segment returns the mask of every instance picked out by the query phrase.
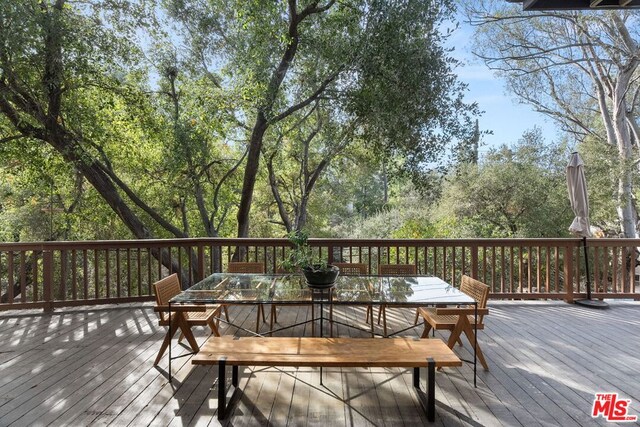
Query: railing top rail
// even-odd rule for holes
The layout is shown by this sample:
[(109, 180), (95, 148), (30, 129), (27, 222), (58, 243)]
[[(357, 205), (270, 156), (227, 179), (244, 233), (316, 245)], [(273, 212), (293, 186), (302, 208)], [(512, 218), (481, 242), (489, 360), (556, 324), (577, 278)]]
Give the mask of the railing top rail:
[[(218, 238), (200, 237), (202, 238), (170, 239), (121, 240), (69, 241), (41, 242), (0, 242), (0, 250), (18, 250), (85, 249), (107, 248), (115, 246), (122, 248), (181, 246), (218, 245), (239, 246), (291, 246), (287, 238)], [(333, 238), (309, 238), (309, 244), (313, 246), (395, 246), (415, 247), (428, 246), (558, 246), (575, 246), (583, 243), (581, 238), (523, 238), (475, 239), (355, 239)], [(595, 245), (640, 246), (640, 239), (587, 239), (589, 245)]]

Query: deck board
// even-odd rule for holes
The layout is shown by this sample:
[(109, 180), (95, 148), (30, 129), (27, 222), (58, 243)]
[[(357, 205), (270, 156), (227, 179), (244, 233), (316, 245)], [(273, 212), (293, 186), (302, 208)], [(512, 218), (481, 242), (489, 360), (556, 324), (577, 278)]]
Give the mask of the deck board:
[[(173, 384), (167, 382), (168, 363), (166, 356), (157, 369), (151, 366), (164, 335), (150, 304), (61, 309), (49, 315), (36, 310), (0, 313), (0, 425), (105, 426), (143, 425), (174, 426), (325, 426), (374, 425), (378, 426), (425, 425), (426, 418), (414, 389), (410, 370), (390, 368), (325, 368), (321, 387), (318, 368), (242, 367), (238, 400), (228, 421), (217, 421), (217, 367), (193, 366), (188, 356), (172, 361)], [(436, 426), (600, 426), (613, 424), (589, 416), (594, 393), (615, 391), (631, 401), (630, 414), (640, 415), (640, 385), (636, 379), (640, 366), (640, 303), (614, 301), (609, 310), (597, 310), (556, 302), (503, 302), (490, 302), (490, 315), (485, 318), (486, 329), (478, 334), (491, 370), (478, 369), (478, 388), (473, 387), (473, 365), (444, 369), (436, 375)], [(279, 306), (279, 326), (305, 321), (311, 317), (307, 306)], [(388, 309), (388, 329), (392, 333), (413, 322), (414, 309)], [(256, 307), (233, 307), (229, 309), (234, 322), (249, 330), (255, 330)], [(366, 330), (365, 307), (337, 307), (333, 318), (356, 323)], [(311, 324), (304, 324), (275, 335), (311, 335)], [(341, 336), (368, 336), (367, 332), (336, 326), (333, 332)], [(187, 354), (188, 349), (173, 340), (172, 355)], [(195, 328), (197, 340), (201, 343), (209, 336), (207, 328)], [(454, 349), (463, 358), (470, 358), (469, 345), (464, 339), (465, 346)], [(235, 333), (235, 328), (223, 323), (220, 328), (226, 336)], [(421, 327), (402, 334), (419, 337)]]

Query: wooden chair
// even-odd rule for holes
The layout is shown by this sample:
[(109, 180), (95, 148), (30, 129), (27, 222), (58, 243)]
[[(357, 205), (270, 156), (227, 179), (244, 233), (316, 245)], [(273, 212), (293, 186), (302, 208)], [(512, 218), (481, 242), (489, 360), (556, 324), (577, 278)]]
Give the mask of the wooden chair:
[[(424, 320), (424, 330), (422, 334), (422, 338), (427, 338), (431, 330), (441, 330), (445, 329), (451, 331), (448, 343), (449, 348), (453, 348), (456, 342), (461, 343), (460, 338), (463, 331), (471, 345), (475, 347), (477, 357), (485, 370), (488, 370), (488, 366), (474, 333), (474, 309), (471, 305), (465, 307), (450, 308), (428, 307), (421, 307), (417, 310)], [(474, 299), (477, 303), (478, 312), (477, 329), (484, 329), (483, 317), (489, 313), (486, 307), (489, 293), (489, 286), (477, 280), (465, 275), (462, 275), (460, 290)]]
[[(363, 263), (332, 263), (340, 269), (340, 275), (349, 276), (363, 276), (368, 274), (368, 265)], [(369, 314), (372, 310), (372, 306), (368, 304), (367, 309), (367, 316), (366, 320), (369, 324)], [(333, 305), (330, 308), (330, 322), (333, 318)], [(373, 316), (371, 316), (371, 328), (373, 332)], [(372, 331), (372, 336), (374, 335)]]
[[(191, 331), (191, 327), (196, 326), (209, 326), (213, 335), (220, 336), (217, 323), (213, 320), (220, 315), (221, 305), (212, 305), (190, 306), (186, 308), (193, 311), (183, 311), (185, 307), (175, 306), (171, 308), (172, 313), (170, 317), (168, 304), (171, 298), (177, 295), (182, 291), (178, 277), (175, 273), (153, 284), (153, 288), (156, 296), (156, 305), (155, 310), (158, 314), (160, 326), (170, 326), (164, 339), (153, 366), (158, 364), (161, 358), (168, 347), (174, 334), (179, 330), (181, 331), (179, 342), (186, 338), (193, 352), (199, 352), (199, 347)], [(168, 319), (171, 317), (171, 323)]]
[[(227, 271), (230, 273), (244, 273), (265, 274), (265, 265), (260, 262), (231, 262), (228, 264)], [(258, 333), (260, 328), (260, 320), (262, 317), (262, 322), (266, 324), (266, 319), (264, 311), (264, 305), (259, 303), (258, 308), (256, 322), (256, 333)], [(226, 312), (227, 309), (225, 303), (224, 308)], [(228, 319), (228, 313), (227, 315), (227, 321)]]
[[(415, 276), (417, 273), (417, 267), (413, 264), (380, 264), (378, 267), (378, 276)], [(386, 305), (382, 304), (379, 309), (377, 321), (379, 326), (382, 318), (383, 323), (383, 331), (385, 338), (387, 335), (386, 309)], [(371, 308), (367, 313), (367, 320), (369, 315), (373, 316), (373, 309)]]
[(265, 269), (264, 264), (260, 262), (230, 262), (228, 265), (227, 271), (231, 273), (248, 273), (265, 274)]
[(367, 264), (361, 263), (332, 263), (340, 269), (340, 275), (349, 276), (360, 276), (368, 274), (368, 268)]

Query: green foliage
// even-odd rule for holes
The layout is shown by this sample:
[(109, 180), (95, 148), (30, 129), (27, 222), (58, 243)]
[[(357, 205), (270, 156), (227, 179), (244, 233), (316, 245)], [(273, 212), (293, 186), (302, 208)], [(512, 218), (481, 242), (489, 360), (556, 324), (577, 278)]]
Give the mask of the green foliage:
[(479, 165), (470, 164), (459, 169), (458, 174), (450, 176), (443, 192), (443, 197), (435, 216), (439, 228), (449, 237), (568, 237), (567, 228), (571, 221), (572, 215), (566, 193), (566, 181), (563, 167), (568, 156), (561, 146), (545, 146), (538, 129), (525, 133), (520, 141), (512, 147), (503, 146), (490, 152)]
[(311, 248), (308, 244), (308, 232), (301, 230), (292, 230), (287, 236), (289, 240), (293, 245), (293, 248), (288, 252), (286, 257), (280, 263), (280, 267), (287, 271), (294, 272), (299, 270), (322, 271), (330, 270), (326, 261), (322, 260), (318, 261), (314, 260), (313, 252)]
[[(580, 13), (558, 10), (551, 13), (530, 14), (522, 11), (520, 6), (502, 1), (465, 1), (470, 19), (476, 23), (474, 52), (505, 79), (509, 90), (522, 102), (532, 105), (535, 109), (551, 118), (581, 146), (600, 142), (602, 156), (592, 156), (589, 164), (599, 169), (599, 164), (609, 165), (600, 179), (608, 180), (609, 173), (615, 173), (617, 182), (613, 182), (615, 202), (614, 208), (618, 216), (616, 226), (596, 206), (597, 220), (610, 234), (633, 238), (638, 237), (638, 213), (635, 201), (636, 196), (638, 124), (637, 117), (640, 63), (638, 59), (639, 15), (626, 9)], [(610, 158), (612, 146), (617, 148), (617, 161)], [(595, 201), (607, 203), (605, 199), (597, 197)]]
[[(289, 10), (287, 2), (252, 1), (208, 2), (176, 0), (167, 2), (169, 11), (189, 32), (191, 50), (199, 63), (204, 56), (228, 90), (240, 95), (244, 117), (250, 119), (263, 112), (271, 126), (278, 114), (312, 96), (330, 76), (336, 76), (317, 99), (338, 129), (352, 127), (356, 135), (367, 143), (371, 152), (389, 162), (389, 174), (408, 173), (415, 178), (424, 176), (426, 165), (439, 164), (444, 149), (453, 140), (467, 136), (473, 129), (470, 119), (477, 111), (475, 106), (465, 104), (462, 99), (465, 88), (457, 79), (454, 71), (457, 63), (443, 46), (448, 35), (441, 31), (442, 23), (453, 18), (453, 1), (429, 1), (399, 2), (392, 0), (337, 2), (325, 12), (312, 15), (301, 22), (295, 59), (287, 64), (287, 73), (277, 93), (272, 93), (271, 85), (283, 53), (291, 41), (287, 35)], [(264, 140), (278, 141), (278, 130), (268, 130)], [(307, 113), (308, 109), (300, 109), (292, 118), (293, 124)], [(296, 9), (299, 13), (311, 3), (298, 0)]]
[(361, 238), (430, 238), (435, 237), (431, 216), (431, 208), (428, 201), (413, 188), (410, 182), (405, 182), (392, 186), (390, 202), (375, 213), (366, 216), (356, 215), (347, 218), (339, 225), (334, 228), (336, 237)]
[[(269, 127), (264, 136), (263, 156), (274, 154), (274, 166), (290, 215), (299, 212), (304, 194), (307, 209), (306, 228), (319, 236), (424, 238), (432, 237), (557, 234), (552, 219), (565, 198), (540, 193), (551, 177), (559, 181), (558, 168), (550, 175), (535, 175), (549, 165), (536, 157), (541, 145), (494, 152), (476, 171), (470, 165), (458, 176), (450, 175), (438, 217), (434, 213), (435, 196), (425, 199), (424, 193), (439, 194), (441, 174), (428, 170), (440, 162), (446, 150), (475, 130), (470, 120), (476, 109), (462, 102), (463, 87), (455, 78), (455, 64), (444, 47), (443, 23), (452, 17), (452, 2), (373, 0), (334, 3), (328, 10), (305, 19), (300, 26), (298, 51), (278, 92), (270, 92), (270, 81), (289, 40), (287, 3), (261, 0), (220, 2), (169, 0), (160, 2), (165, 9), (155, 9), (155, 2), (118, 1), (66, 2), (62, 11), (52, 10), (52, 2), (0, 2), (0, 61), (0, 79), (7, 83), (16, 76), (25, 94), (33, 94), (40, 113), (27, 114), (18, 107), (26, 104), (5, 90), (0, 98), (18, 111), (18, 121), (5, 112), (0, 118), (1, 226), (2, 240), (91, 239), (131, 238), (131, 231), (118, 210), (79, 172), (81, 164), (98, 164), (122, 182), (115, 190), (154, 237), (234, 235), (233, 219), (241, 194), (241, 170), (227, 174), (243, 156), (256, 114), (265, 113)], [(71, 149), (81, 157), (80, 163), (70, 163), (68, 153), (18, 130), (18, 124), (41, 125), (39, 117), (47, 113), (51, 88), (61, 85), (61, 110), (55, 121), (75, 139)], [(264, 168), (259, 170), (252, 214), (251, 234), (263, 236), (282, 236), (283, 230)], [(46, 81), (46, 34), (58, 35), (62, 53), (60, 81)], [(544, 205), (513, 224), (493, 224), (501, 213), (487, 205), (501, 198), (511, 195), (507, 210), (512, 218), (519, 206)], [(319, 97), (285, 118), (276, 119), (285, 109), (310, 97), (328, 77), (336, 74)], [(324, 161), (328, 162), (312, 190), (307, 192), (305, 176)], [(474, 204), (459, 203), (453, 191), (468, 191)], [(295, 263), (312, 263), (312, 257), (302, 246)], [(306, 147), (303, 141), (317, 129), (317, 134)], [(298, 12), (311, 2), (298, 1)], [(178, 229), (177, 234), (156, 217)], [(529, 190), (517, 180), (528, 181)]]
[[(577, 147), (585, 163), (585, 173), (590, 206), (590, 224), (601, 229), (607, 237), (618, 237), (620, 233), (619, 220), (617, 214), (618, 204), (617, 200), (618, 180), (628, 167), (637, 170), (637, 166), (621, 164), (617, 147), (604, 145), (599, 141), (589, 138)], [(640, 176), (637, 172), (633, 174), (634, 179), (633, 184), (636, 189), (640, 184)]]
[(448, 34), (440, 32), (441, 24), (452, 17), (453, 8), (451, 2), (396, 2), (393, 7), (385, 2), (373, 2), (366, 30), (368, 35), (363, 48), (365, 52), (357, 70), (358, 75), (357, 88), (349, 105), (349, 110), (363, 120), (363, 138), (374, 147), (379, 155), (388, 159), (403, 159), (388, 164), (390, 173), (407, 173), (413, 178), (416, 188), (423, 189), (424, 178), (428, 170), (427, 165), (439, 165), (445, 148), (451, 141), (467, 138), (472, 130), (471, 116), (477, 112), (475, 105), (466, 105), (461, 98), (466, 87), (458, 82), (454, 72), (457, 62), (450, 57), (443, 46)]

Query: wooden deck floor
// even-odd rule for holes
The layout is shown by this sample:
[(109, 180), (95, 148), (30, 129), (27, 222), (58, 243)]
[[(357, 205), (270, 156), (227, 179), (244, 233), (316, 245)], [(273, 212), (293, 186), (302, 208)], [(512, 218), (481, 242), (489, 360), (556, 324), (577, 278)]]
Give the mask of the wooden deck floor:
[[(166, 377), (167, 359), (159, 370), (151, 366), (164, 333), (150, 306), (107, 306), (82, 309), (59, 310), (47, 316), (39, 312), (0, 313), (0, 425), (142, 426), (147, 425), (219, 425), (216, 416), (217, 377), (214, 369), (193, 366), (187, 356), (173, 362), (174, 382), (169, 384)], [(609, 310), (594, 310), (557, 302), (494, 302), (480, 338), (491, 371), (478, 370), (478, 388), (473, 387), (472, 365), (442, 370), (436, 376), (436, 426), (565, 426), (614, 425), (601, 419), (591, 419), (590, 412), (595, 392), (617, 392), (631, 402), (630, 415), (640, 415), (640, 303), (614, 302)], [(400, 369), (325, 369), (324, 386), (320, 386), (318, 369), (245, 368), (241, 370), (240, 393), (231, 417), (223, 424), (233, 426), (271, 425), (275, 426), (422, 425), (427, 423), (411, 382), (411, 372)], [(281, 323), (300, 321), (309, 316), (305, 307), (283, 308), (279, 317)], [(413, 321), (413, 311), (387, 310), (392, 329)], [(231, 316), (251, 329), (255, 323), (255, 311), (232, 307)], [(337, 310), (335, 316), (363, 322), (364, 310)], [(356, 336), (360, 332), (340, 327), (339, 334)], [(310, 333), (308, 324), (287, 333)], [(187, 351), (174, 341), (173, 354)], [(468, 357), (467, 346), (456, 349), (462, 357)], [(208, 334), (198, 327), (198, 339), (203, 341)], [(421, 332), (417, 329), (406, 334), (416, 336)]]

